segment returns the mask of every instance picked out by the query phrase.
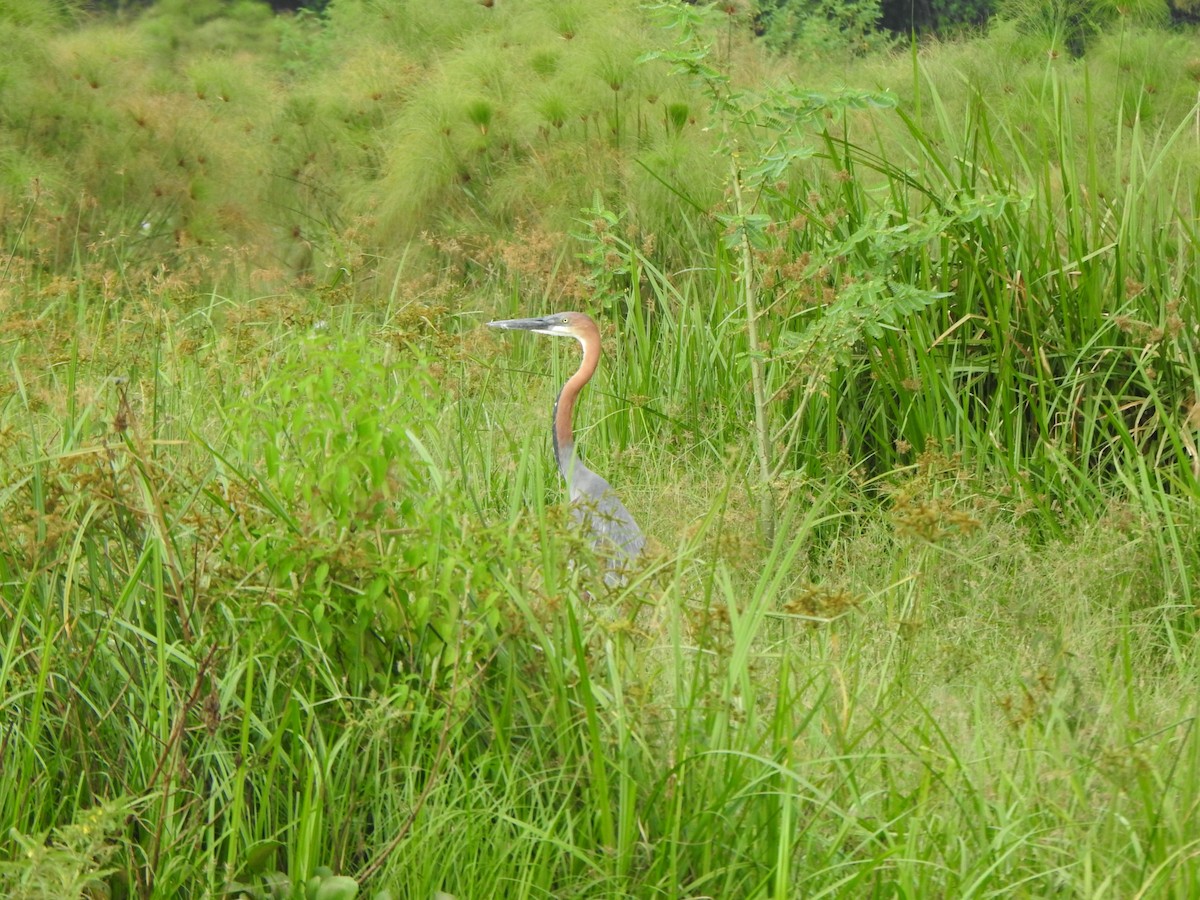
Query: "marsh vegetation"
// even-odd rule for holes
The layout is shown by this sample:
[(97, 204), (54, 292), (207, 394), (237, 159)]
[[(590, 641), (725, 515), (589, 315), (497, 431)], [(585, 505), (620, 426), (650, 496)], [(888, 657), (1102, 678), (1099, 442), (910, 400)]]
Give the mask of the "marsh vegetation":
[[(463, 897), (1193, 897), (1200, 894), (1198, 659), (1200, 364), (1200, 62), (1194, 35), (1119, 12), (1076, 34), (1015, 16), (954, 40), (864, 46), (788, 32), (760, 41), (745, 10), (624, 2), (331, 2), (324, 12), (275, 17), (262, 5), (161, 1), (137, 16), (84, 18), (73, 6), (21, 0), (0, 16), (0, 494), (0, 894), (17, 897)], [(580, 454), (613, 484), (654, 545), (625, 584), (609, 586), (571, 525), (549, 444), (550, 403), (578, 360), (574, 348), (496, 337), (483, 322), (574, 308), (600, 320), (607, 353), (576, 414)]]

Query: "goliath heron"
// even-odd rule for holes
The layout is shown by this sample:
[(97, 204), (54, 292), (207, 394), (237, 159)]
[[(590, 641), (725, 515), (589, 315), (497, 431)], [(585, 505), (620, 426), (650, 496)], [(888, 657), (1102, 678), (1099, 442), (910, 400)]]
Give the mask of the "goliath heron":
[(575, 338), (581, 344), (583, 357), (578, 371), (566, 381), (555, 402), (552, 415), (552, 438), (557, 465), (567, 485), (573, 516), (581, 525), (594, 547), (617, 567), (622, 567), (640, 554), (646, 539), (631, 515), (604, 478), (586, 467), (576, 454), (572, 426), (573, 412), (577, 396), (596, 371), (601, 353), (601, 338), (597, 325), (588, 315), (577, 312), (565, 312), (543, 317), (488, 322), (491, 327)]

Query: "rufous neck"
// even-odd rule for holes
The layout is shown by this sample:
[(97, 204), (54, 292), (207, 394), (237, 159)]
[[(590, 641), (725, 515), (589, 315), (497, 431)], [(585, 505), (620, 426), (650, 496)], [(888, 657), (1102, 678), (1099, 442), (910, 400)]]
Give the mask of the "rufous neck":
[(580, 367), (562, 388), (554, 408), (552, 432), (556, 461), (569, 487), (572, 483), (572, 471), (575, 465), (575, 455), (573, 433), (573, 413), (578, 395), (596, 371), (601, 353), (598, 330), (595, 334), (580, 339), (583, 355)]

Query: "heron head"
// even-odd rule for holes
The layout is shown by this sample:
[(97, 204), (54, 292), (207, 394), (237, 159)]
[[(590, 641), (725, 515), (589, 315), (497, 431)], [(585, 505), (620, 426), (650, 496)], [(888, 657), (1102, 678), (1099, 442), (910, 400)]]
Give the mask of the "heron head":
[(581, 312), (561, 312), (542, 317), (493, 321), (488, 323), (489, 327), (501, 328), (511, 330), (524, 330), (546, 335), (571, 337), (583, 342), (588, 338), (599, 335), (598, 327), (590, 317)]

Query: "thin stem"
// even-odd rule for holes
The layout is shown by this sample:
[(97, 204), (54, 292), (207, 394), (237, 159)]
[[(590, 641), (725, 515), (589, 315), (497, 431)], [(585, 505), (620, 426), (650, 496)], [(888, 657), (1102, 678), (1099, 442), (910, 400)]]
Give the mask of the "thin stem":
[[(758, 334), (758, 307), (753, 275), (753, 259), (748, 234), (744, 228), (741, 243), (741, 278), (742, 298), (746, 310), (755, 419), (755, 440), (761, 484), (760, 499), (760, 515), (763, 532), (768, 541), (773, 539), (775, 530), (773, 494), (771, 488), (771, 476), (770, 443), (762, 350)], [(744, 213), (736, 150), (731, 160), (733, 193), (736, 212), (741, 217)]]

